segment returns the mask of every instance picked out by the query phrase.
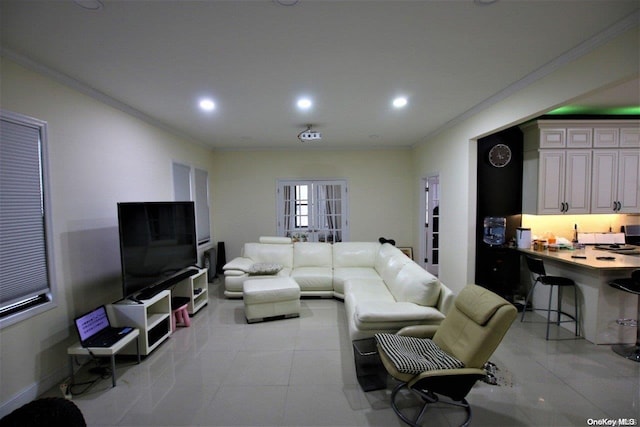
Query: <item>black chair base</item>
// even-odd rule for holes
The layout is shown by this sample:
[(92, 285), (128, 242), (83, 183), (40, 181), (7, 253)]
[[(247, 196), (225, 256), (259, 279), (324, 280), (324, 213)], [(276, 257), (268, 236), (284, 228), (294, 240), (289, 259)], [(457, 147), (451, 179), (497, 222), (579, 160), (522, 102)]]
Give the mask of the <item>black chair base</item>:
[(633, 344), (621, 344), (619, 345), (613, 345), (612, 350), (619, 355), (624, 357), (630, 360), (640, 363), (640, 346)]
[[(408, 425), (414, 427), (421, 427), (420, 422), (429, 404), (440, 403), (451, 405), (464, 408), (466, 412), (466, 418), (461, 427), (465, 427), (469, 425), (472, 417), (472, 410), (465, 398), (458, 402), (451, 400), (441, 400), (439, 396), (435, 393), (417, 389), (408, 388), (408, 383), (402, 382), (394, 388), (391, 394), (391, 407), (399, 418)], [(405, 388), (421, 397), (423, 399), (424, 403), (417, 416), (412, 420), (404, 414), (396, 404), (396, 398), (399, 391), (404, 388)]]

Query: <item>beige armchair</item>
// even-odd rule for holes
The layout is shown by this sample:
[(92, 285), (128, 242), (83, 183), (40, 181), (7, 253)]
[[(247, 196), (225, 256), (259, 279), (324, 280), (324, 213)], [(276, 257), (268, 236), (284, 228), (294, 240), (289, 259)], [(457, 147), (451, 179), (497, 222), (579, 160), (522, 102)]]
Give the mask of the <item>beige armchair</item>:
[[(391, 396), (391, 405), (396, 414), (406, 423), (413, 426), (418, 426), (428, 404), (438, 402), (447, 403), (465, 408), (467, 416), (463, 425), (467, 425), (471, 418), (471, 408), (465, 398), (477, 380), (486, 377), (486, 372), (483, 367), (499, 344), (517, 315), (517, 310), (512, 304), (488, 290), (476, 285), (468, 285), (456, 296), (453, 306), (441, 324), (437, 326), (413, 326), (402, 329), (396, 335), (388, 334), (376, 334), (380, 358), (389, 374), (401, 383), (393, 389)], [(409, 419), (398, 407), (396, 401), (399, 391), (406, 387), (423, 399), (424, 405), (414, 420)], [(441, 401), (439, 395), (448, 398)]]

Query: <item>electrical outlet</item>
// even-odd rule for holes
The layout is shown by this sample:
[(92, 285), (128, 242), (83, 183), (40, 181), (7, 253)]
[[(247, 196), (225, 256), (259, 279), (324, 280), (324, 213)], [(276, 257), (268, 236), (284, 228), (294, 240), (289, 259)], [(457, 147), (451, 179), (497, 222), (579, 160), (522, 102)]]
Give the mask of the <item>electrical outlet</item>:
[(64, 382), (60, 384), (60, 390), (62, 394), (65, 399), (72, 400), (71, 387), (71, 382), (70, 378), (69, 378), (64, 381)]

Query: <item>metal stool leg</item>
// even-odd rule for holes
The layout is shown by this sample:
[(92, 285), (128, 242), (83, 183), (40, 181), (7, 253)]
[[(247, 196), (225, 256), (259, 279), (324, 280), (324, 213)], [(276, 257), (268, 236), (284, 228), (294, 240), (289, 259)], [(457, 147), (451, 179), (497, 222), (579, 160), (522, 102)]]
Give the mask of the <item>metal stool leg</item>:
[(552, 284), (550, 287), (548, 305), (547, 321), (546, 332), (546, 340), (550, 339), (549, 338), (549, 326), (551, 322), (550, 319), (551, 308), (552, 298), (554, 286)]
[[(636, 362), (640, 362), (640, 322), (637, 323), (636, 330), (636, 341), (635, 345), (622, 344), (614, 345), (612, 346), (612, 350), (616, 353), (626, 358)], [(637, 319), (640, 319), (640, 294), (638, 297), (638, 315)]]
[(525, 301), (521, 317), (521, 322), (523, 322), (526, 311), (527, 308), (532, 296), (535, 287), (538, 282), (537, 278), (533, 284), (525, 300)]
[(573, 286), (574, 290), (574, 295), (575, 313), (574, 311), (575, 317), (575, 336), (579, 336), (579, 323), (578, 308), (577, 287), (578, 286)]

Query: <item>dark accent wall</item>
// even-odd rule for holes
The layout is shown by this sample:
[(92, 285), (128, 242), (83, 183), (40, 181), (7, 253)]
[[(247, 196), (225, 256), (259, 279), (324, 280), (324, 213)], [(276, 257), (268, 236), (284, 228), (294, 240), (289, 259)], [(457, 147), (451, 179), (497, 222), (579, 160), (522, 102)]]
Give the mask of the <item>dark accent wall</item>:
[[(521, 224), (523, 136), (519, 128), (514, 127), (478, 140), (477, 149), (477, 207), (476, 230), (476, 265), (475, 280), (478, 285), (488, 288), (511, 301), (519, 286), (519, 256), (518, 252), (508, 247), (508, 242), (515, 237), (516, 228)], [(490, 246), (483, 242), (483, 223), (486, 216), (507, 217), (506, 244), (502, 246)], [(498, 168), (491, 166), (488, 160), (489, 150), (495, 145), (500, 143), (509, 146), (512, 152), (512, 160), (506, 167)]]

